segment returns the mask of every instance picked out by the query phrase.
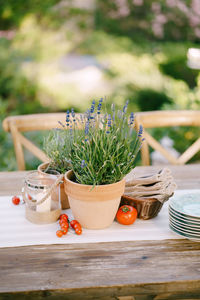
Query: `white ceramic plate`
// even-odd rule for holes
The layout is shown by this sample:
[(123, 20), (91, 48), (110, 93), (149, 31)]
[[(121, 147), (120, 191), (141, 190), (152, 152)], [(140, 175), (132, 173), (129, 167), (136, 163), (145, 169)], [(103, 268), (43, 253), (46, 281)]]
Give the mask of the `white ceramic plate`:
[(192, 217), (198, 219), (196, 220), (200, 220), (200, 192), (193, 192), (186, 194), (182, 195), (178, 195), (174, 196), (170, 199), (170, 206), (176, 211), (188, 217)]
[(193, 236), (193, 234), (198, 236), (200, 239), (200, 230), (197, 229), (197, 230), (192, 229), (187, 227), (185, 227), (176, 223), (177, 222), (173, 222), (175, 221), (171, 219), (169, 221), (171, 225), (172, 225), (177, 229), (185, 233), (192, 234)]
[(184, 224), (194, 227), (200, 228), (200, 221), (195, 221), (192, 219), (187, 219), (183, 217), (183, 216), (176, 213), (171, 209), (169, 207), (169, 215), (178, 221)]
[(176, 229), (171, 225), (169, 225), (170, 229), (175, 233), (180, 236), (184, 237), (188, 239), (196, 242), (200, 242), (200, 238), (196, 238), (190, 235), (184, 234), (186, 233), (181, 233), (180, 231)]
[(175, 210), (174, 209), (174, 208), (169, 205), (169, 208), (173, 214), (175, 214), (181, 218), (181, 219), (184, 218), (184, 219), (189, 221), (192, 222), (199, 224), (200, 224), (200, 218), (192, 217), (185, 214), (179, 212)]
[(169, 219), (174, 221), (178, 225), (184, 226), (186, 228), (190, 229), (199, 230), (200, 232), (200, 225), (198, 226), (199, 225), (194, 225), (190, 223), (188, 223), (179, 219), (173, 215), (169, 212)]

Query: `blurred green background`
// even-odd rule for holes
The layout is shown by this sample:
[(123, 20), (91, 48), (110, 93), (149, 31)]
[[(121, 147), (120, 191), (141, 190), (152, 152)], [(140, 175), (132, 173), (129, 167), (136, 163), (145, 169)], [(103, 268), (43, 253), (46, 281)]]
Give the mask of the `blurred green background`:
[[(72, 107), (78, 112), (84, 111), (93, 98), (106, 96), (108, 102), (113, 102), (117, 105), (123, 105), (128, 98), (130, 102), (129, 111), (141, 111), (171, 109), (200, 109), (200, 83), (199, 68), (188, 68), (187, 59), (188, 48), (198, 48), (200, 40), (200, 4), (199, 0), (102, 0), (25, 0), (0, 0), (0, 122), (8, 115), (63, 111)], [(0, 170), (13, 170), (17, 169), (12, 140), (9, 134), (4, 132), (0, 126)], [(181, 152), (199, 135), (199, 130), (183, 129), (181, 131), (176, 128), (164, 132), (156, 131), (159, 140), (164, 134), (176, 139), (175, 148)], [(27, 156), (28, 169), (35, 168), (38, 163), (34, 158)], [(32, 133), (36, 143), (42, 144), (42, 135)], [(193, 160), (199, 160), (198, 154)]]

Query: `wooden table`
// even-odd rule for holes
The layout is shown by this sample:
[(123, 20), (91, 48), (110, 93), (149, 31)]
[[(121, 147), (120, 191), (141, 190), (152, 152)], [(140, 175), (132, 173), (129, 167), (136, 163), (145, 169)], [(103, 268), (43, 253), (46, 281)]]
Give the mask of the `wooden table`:
[[(34, 246), (8, 248), (0, 248), (0, 299), (73, 299), (77, 300), (92, 299), (101, 299), (105, 300), (112, 299), (135, 299), (139, 300), (152, 299), (200, 299), (200, 244), (184, 239), (176, 239), (178, 240), (115, 242), (110, 243)], [(189, 189), (200, 188), (200, 165), (187, 165), (185, 166), (170, 166), (171, 170), (179, 188)], [(16, 194), (20, 189), (25, 172), (1, 172), (0, 177), (0, 195)], [(152, 167), (135, 168), (138, 174), (146, 174), (160, 168)]]

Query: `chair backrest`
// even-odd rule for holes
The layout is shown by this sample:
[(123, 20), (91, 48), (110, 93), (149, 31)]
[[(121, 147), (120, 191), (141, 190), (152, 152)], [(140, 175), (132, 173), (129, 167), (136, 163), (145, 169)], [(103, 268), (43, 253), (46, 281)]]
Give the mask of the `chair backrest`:
[[(141, 149), (142, 165), (150, 165), (150, 161), (149, 146), (158, 151), (172, 164), (184, 164), (194, 156), (200, 149), (200, 137), (178, 158), (175, 157), (168, 151), (154, 138), (147, 132), (148, 128), (155, 128), (177, 126), (200, 126), (200, 111), (152, 111), (148, 112), (142, 112), (136, 113), (136, 120), (137, 126), (142, 123), (144, 130), (144, 134), (145, 140)], [(22, 134), (23, 132), (48, 130), (59, 127), (58, 120), (65, 124), (66, 114), (64, 113), (49, 113), (45, 114), (37, 114), (13, 116), (7, 117), (3, 122), (3, 129), (6, 131), (11, 133), (13, 140), (17, 162), (18, 168), (20, 170), (25, 170), (25, 163), (23, 147), (27, 149), (42, 162), (47, 162), (49, 159), (44, 152), (40, 149), (31, 141)]]
[(25, 170), (25, 163), (23, 147), (29, 150), (32, 154), (38, 158), (43, 162), (47, 162), (49, 160), (45, 153), (40, 149), (31, 141), (25, 137), (22, 133), (23, 132), (35, 131), (48, 130), (59, 127), (58, 121), (65, 123), (66, 113), (49, 113), (47, 114), (38, 114), (26, 115), (12, 116), (8, 117), (4, 120), (2, 125), (4, 130), (11, 133), (14, 145), (17, 162), (18, 168), (20, 170)]
[(182, 154), (177, 158), (175, 157), (166, 149), (153, 137), (146, 131), (150, 128), (156, 128), (178, 126), (193, 126), (200, 127), (200, 111), (184, 110), (181, 111), (177, 110), (173, 111), (154, 111), (137, 113), (136, 116), (138, 124), (142, 124), (144, 129), (144, 134), (145, 140), (141, 149), (141, 156), (143, 165), (150, 165), (149, 146), (161, 153), (169, 162), (170, 164), (179, 165), (185, 164), (187, 162), (200, 150), (200, 137)]

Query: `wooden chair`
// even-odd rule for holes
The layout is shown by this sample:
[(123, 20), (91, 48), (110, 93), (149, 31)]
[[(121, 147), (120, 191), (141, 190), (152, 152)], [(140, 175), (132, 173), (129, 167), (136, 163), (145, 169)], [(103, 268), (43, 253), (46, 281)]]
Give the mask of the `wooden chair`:
[(17, 162), (18, 168), (20, 170), (25, 170), (25, 163), (23, 147), (29, 150), (29, 151), (43, 162), (47, 162), (49, 160), (45, 153), (40, 149), (31, 141), (25, 137), (22, 133), (23, 132), (35, 131), (48, 130), (59, 127), (58, 121), (65, 123), (66, 113), (50, 113), (48, 114), (37, 114), (27, 115), (11, 116), (4, 119), (3, 124), (3, 129), (6, 131), (11, 133), (14, 145)]
[(200, 126), (200, 111), (185, 110), (181, 111), (154, 111), (137, 113), (136, 115), (137, 123), (143, 125), (144, 130), (144, 134), (145, 140), (141, 149), (141, 156), (143, 165), (150, 165), (149, 146), (161, 153), (169, 162), (171, 164), (178, 165), (182, 165), (189, 161), (200, 149), (200, 138), (197, 139), (183, 154), (176, 158), (168, 151), (154, 138), (146, 131), (150, 128), (156, 128), (178, 126), (196, 126), (196, 127)]

